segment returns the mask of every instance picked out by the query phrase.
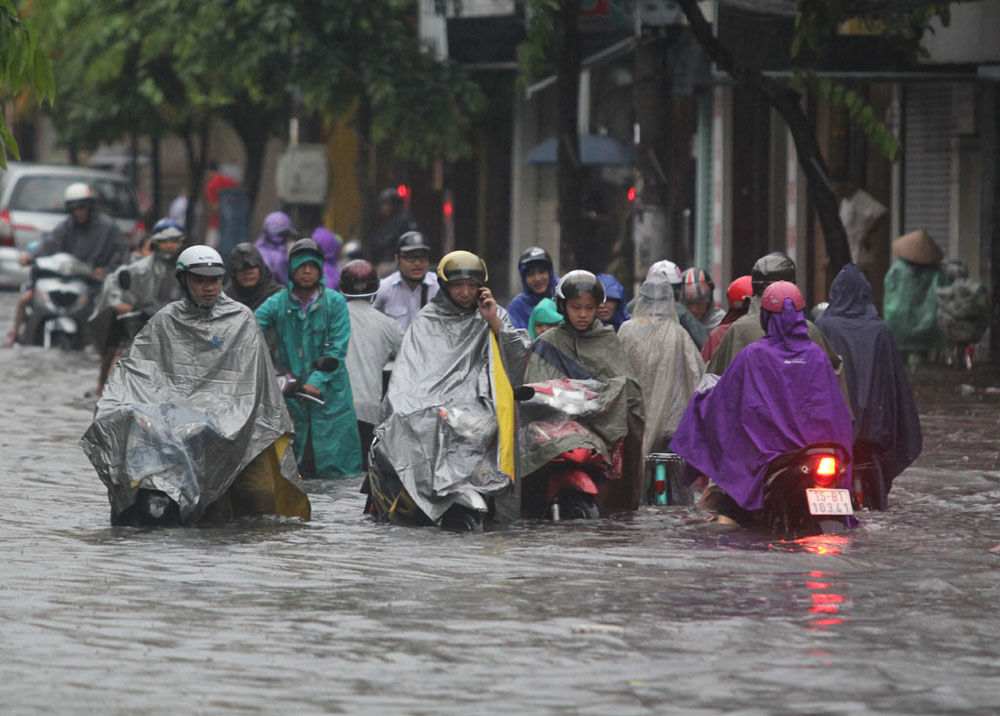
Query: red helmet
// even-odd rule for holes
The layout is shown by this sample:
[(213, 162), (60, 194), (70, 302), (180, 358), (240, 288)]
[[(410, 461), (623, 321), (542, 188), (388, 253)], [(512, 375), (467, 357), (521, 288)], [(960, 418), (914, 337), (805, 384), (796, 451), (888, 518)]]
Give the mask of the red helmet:
[(762, 309), (776, 313), (781, 313), (784, 309), (784, 299), (790, 299), (795, 310), (799, 311), (803, 310), (805, 303), (800, 291), (796, 285), (787, 281), (777, 281), (767, 286), (764, 290), (762, 301)]
[(727, 290), (727, 297), (730, 309), (744, 309), (748, 308), (750, 299), (753, 295), (752, 282), (751, 276), (745, 275), (738, 278), (731, 282)]
[(370, 262), (360, 259), (355, 259), (345, 265), (340, 276), (339, 289), (344, 296), (351, 297), (367, 297), (375, 294), (379, 287), (379, 280), (375, 268)]

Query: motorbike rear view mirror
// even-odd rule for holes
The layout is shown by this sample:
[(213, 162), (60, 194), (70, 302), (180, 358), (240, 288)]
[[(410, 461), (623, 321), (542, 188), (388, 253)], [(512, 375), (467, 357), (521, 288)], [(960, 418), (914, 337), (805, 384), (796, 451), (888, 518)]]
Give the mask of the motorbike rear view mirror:
[(314, 361), (312, 368), (319, 371), (326, 372), (331, 372), (337, 370), (341, 362), (337, 358), (330, 356), (323, 356)]
[(117, 282), (120, 288), (124, 290), (129, 290), (131, 285), (131, 275), (127, 269), (123, 269), (118, 272)]
[(523, 385), (513, 389), (513, 396), (515, 401), (523, 402), (529, 400), (535, 396), (535, 389), (527, 385)]

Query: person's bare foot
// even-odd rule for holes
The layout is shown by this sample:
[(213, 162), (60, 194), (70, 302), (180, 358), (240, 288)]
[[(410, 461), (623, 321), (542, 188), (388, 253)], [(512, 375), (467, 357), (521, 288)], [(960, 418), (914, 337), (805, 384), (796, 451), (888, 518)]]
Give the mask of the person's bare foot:
[(17, 339), (17, 334), (15, 330), (11, 330), (8, 334), (6, 338), (4, 343), (5, 347), (9, 347), (13, 346)]

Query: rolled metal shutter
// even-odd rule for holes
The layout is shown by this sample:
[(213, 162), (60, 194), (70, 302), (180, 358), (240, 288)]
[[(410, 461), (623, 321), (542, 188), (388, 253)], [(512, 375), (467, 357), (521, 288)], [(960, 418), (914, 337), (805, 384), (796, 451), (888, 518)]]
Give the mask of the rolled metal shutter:
[(954, 133), (953, 98), (952, 83), (922, 83), (908, 85), (905, 90), (904, 131), (904, 174), (903, 221), (904, 233), (919, 229), (926, 230), (947, 256), (950, 239), (951, 140)]

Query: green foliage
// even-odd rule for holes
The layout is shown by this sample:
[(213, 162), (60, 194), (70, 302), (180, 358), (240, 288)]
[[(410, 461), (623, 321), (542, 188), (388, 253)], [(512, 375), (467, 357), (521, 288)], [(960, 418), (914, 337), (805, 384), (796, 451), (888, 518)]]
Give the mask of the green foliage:
[(902, 152), (902, 144), (889, 128), (875, 115), (871, 107), (862, 96), (845, 84), (826, 78), (820, 78), (811, 70), (800, 70), (794, 78), (793, 85), (799, 89), (804, 89), (830, 102), (835, 106), (846, 108), (851, 121), (861, 128), (869, 142), (884, 156), (891, 161), (898, 161)]
[(416, 3), (411, 0), (314, 0), (308, 3), (285, 0), (51, 0), (51, 48), (63, 91), (54, 113), (62, 141), (83, 148), (138, 133), (182, 132), (209, 116), (226, 120), (247, 143), (282, 135), (294, 104), (300, 97), (307, 109), (333, 113), (343, 112), (360, 99), (371, 107), (372, 138), (392, 142), (396, 154), (425, 162), (440, 155), (450, 160), (472, 149), (467, 137), (484, 102), (482, 94), (458, 67), (435, 60), (420, 47), (415, 24)]
[[(55, 82), (49, 59), (37, 45), (33, 34), (11, 0), (0, 0), (0, 89), (5, 94), (17, 94), (31, 90), (38, 101), (51, 103), (55, 95)], [(19, 155), (17, 143), (0, 112), (0, 168), (7, 168), (7, 154), (17, 159)]]
[(935, 17), (946, 26), (950, 19), (947, 3), (908, 4), (902, 7), (894, 3), (862, 2), (858, 0), (798, 0), (798, 12), (795, 18), (795, 32), (791, 46), (791, 56), (802, 63), (793, 79), (793, 87), (808, 91), (831, 102), (834, 106), (845, 107), (851, 120), (860, 127), (868, 140), (881, 154), (891, 161), (897, 161), (902, 153), (902, 144), (889, 128), (875, 115), (865, 99), (847, 85), (827, 78), (819, 78), (811, 68), (816, 58), (822, 55), (833, 40), (843, 23), (854, 20), (860, 23), (864, 29), (882, 37), (903, 56), (927, 55), (920, 43)]
[(303, 8), (296, 50), (299, 80), (307, 108), (338, 114), (345, 112), (360, 100), (370, 117), (370, 140), (390, 144), (395, 155), (426, 164), (438, 156), (450, 161), (469, 154), (473, 148), (470, 138), (487, 101), (480, 89), (457, 64), (438, 60), (418, 44), (415, 25), (416, 4), (410, 0), (385, 0), (375, 3), (364, 0), (315, 0)]
[(553, 18), (561, 6), (560, 0), (528, 0), (526, 4), (528, 17), (525, 40), (518, 46), (517, 53), (519, 67), (518, 86), (523, 91), (537, 80), (550, 60), (550, 50), (554, 31)]

